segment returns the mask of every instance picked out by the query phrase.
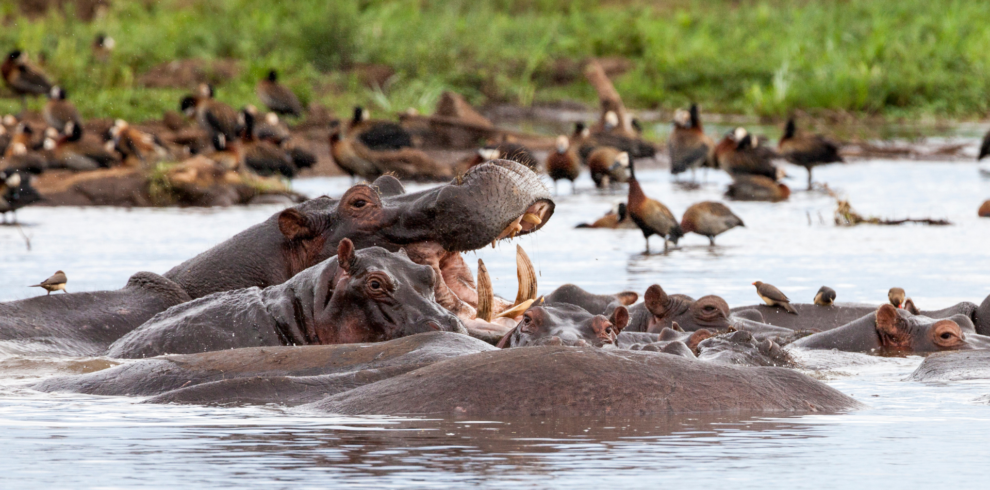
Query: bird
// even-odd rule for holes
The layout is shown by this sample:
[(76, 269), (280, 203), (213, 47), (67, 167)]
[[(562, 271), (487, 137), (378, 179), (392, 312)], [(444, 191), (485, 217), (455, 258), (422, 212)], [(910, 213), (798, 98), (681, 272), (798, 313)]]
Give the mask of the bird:
[(112, 140), (108, 144), (108, 148), (113, 148), (124, 156), (124, 163), (128, 165), (134, 165), (141, 163), (146, 165), (155, 162), (168, 156), (168, 152), (163, 143), (154, 135), (142, 131), (132, 126), (123, 119), (117, 119), (109, 131)]
[(731, 175), (759, 175), (778, 181), (782, 176), (782, 171), (772, 164), (772, 160), (777, 157), (776, 151), (761, 143), (761, 139), (750, 134), (745, 128), (739, 127), (727, 133), (714, 149), (715, 160), (720, 168)]
[(629, 217), (626, 203), (618, 203), (603, 216), (591, 223), (582, 223), (577, 225), (576, 228), (606, 228), (610, 229), (627, 228), (636, 228), (637, 226)]
[(580, 176), (580, 159), (577, 148), (571, 146), (567, 136), (561, 135), (557, 137), (554, 151), (549, 152), (547, 157), (546, 164), (547, 173), (553, 181), (556, 194), (557, 180), (570, 180), (573, 194), (574, 189), (574, 181)]
[(26, 95), (45, 95), (52, 89), (52, 84), (42, 70), (29, 63), (24, 53), (18, 49), (10, 52), (0, 67), (0, 71), (7, 86), (21, 98), (22, 108), (22, 116), (27, 110)]
[(980, 207), (978, 211), (978, 217), (990, 217), (990, 200), (986, 200)]
[(696, 168), (713, 166), (710, 161), (713, 157), (715, 145), (714, 141), (704, 133), (700, 119), (698, 105), (692, 104), (689, 111), (678, 109), (675, 113), (673, 123), (674, 127), (668, 142), (668, 147), (671, 163), (671, 173), (677, 175), (691, 169), (693, 181)]
[(898, 287), (894, 287), (889, 289), (888, 294), (888, 299), (891, 304), (897, 308), (901, 308), (905, 300), (906, 296), (905, 289)]
[(256, 139), (254, 135), (254, 115), (249, 111), (244, 110), (241, 114), (244, 124), (242, 132), (240, 153), (243, 157), (243, 164), (258, 174), (264, 176), (269, 176), (275, 174), (280, 174), (288, 178), (292, 178), (298, 173), (298, 169), (293, 162), (290, 154), (274, 144), (268, 141)]
[(281, 115), (301, 116), (302, 112), (302, 107), (296, 95), (288, 88), (278, 82), (278, 75), (276, 70), (272, 69), (268, 71), (268, 75), (257, 83), (256, 88), (256, 95), (271, 111)]
[(798, 314), (794, 307), (790, 305), (790, 301), (788, 297), (773, 285), (767, 284), (760, 281), (756, 281), (751, 284), (756, 286), (758, 296), (769, 306), (779, 306), (786, 310), (789, 313), (797, 315)]
[(979, 153), (977, 159), (978, 162), (990, 154), (990, 130), (984, 136), (981, 144)]
[(691, 205), (685, 212), (681, 221), (681, 228), (683, 233), (691, 232), (708, 237), (711, 246), (715, 246), (715, 236), (737, 226), (745, 227), (743, 220), (736, 215), (725, 205), (718, 202), (706, 201)]
[(105, 61), (108, 59), (115, 47), (116, 43), (114, 39), (104, 33), (98, 33), (95, 37), (92, 46), (92, 51), (95, 58), (101, 61)]
[[(0, 164), (1, 167), (7, 170), (40, 174), (47, 168), (47, 160), (36, 150), (40, 147), (33, 142), (34, 132), (29, 124), (18, 122), (15, 128), (3, 156), (3, 160)], [(43, 138), (40, 146), (43, 147)]]
[(815, 305), (822, 306), (831, 306), (836, 298), (836, 292), (832, 289), (826, 286), (822, 286), (816, 294), (813, 301)]
[(359, 139), (363, 145), (372, 150), (395, 150), (413, 146), (411, 134), (399, 124), (391, 121), (374, 120), (370, 119), (370, 113), (361, 106), (355, 106), (353, 116), (347, 129), (348, 136)]
[(776, 202), (787, 200), (790, 195), (790, 190), (788, 186), (761, 175), (744, 175), (733, 175), (733, 181), (729, 186), (725, 194), (727, 198), (740, 201), (763, 201)]
[(806, 168), (808, 172), (808, 190), (812, 190), (812, 171), (813, 167), (824, 164), (845, 161), (839, 154), (839, 145), (819, 134), (800, 135), (796, 134), (796, 125), (794, 119), (790, 118), (786, 124), (784, 133), (778, 143), (778, 152), (789, 162)]
[(189, 95), (180, 100), (180, 111), (188, 117), (195, 119), (200, 126), (210, 134), (217, 132), (223, 133), (228, 142), (239, 137), (242, 123), (237, 111), (226, 104), (214, 99), (215, 93), (212, 85), (204, 84), (199, 87), (197, 95)]
[(0, 212), (3, 218), (3, 223), (7, 223), (6, 214), (9, 212), (13, 213), (13, 222), (17, 223), (16, 211), (21, 208), (37, 202), (43, 199), (41, 195), (31, 184), (30, 179), (30, 175), (26, 172), (18, 170), (13, 170), (8, 168), (0, 172)]
[(664, 254), (668, 252), (668, 239), (676, 245), (683, 232), (676, 218), (666, 206), (658, 201), (648, 198), (643, 191), (635, 176), (634, 164), (630, 161), (628, 166), (629, 174), (628, 182), (629, 186), (627, 202), (627, 209), (631, 218), (641, 230), (646, 240), (646, 253), (650, 254), (649, 243), (649, 237), (654, 234), (664, 237)]
[(48, 95), (49, 99), (43, 109), (43, 116), (46, 123), (59, 132), (64, 132), (66, 124), (71, 122), (80, 127), (82, 122), (77, 109), (73, 103), (67, 100), (67, 94), (65, 90), (58, 86), (53, 86)]
[(65, 127), (65, 134), (61, 135), (51, 128), (47, 131), (55, 134), (49, 134), (45, 141), (45, 149), (51, 151), (53, 159), (57, 164), (73, 170), (83, 170), (101, 168), (108, 168), (120, 162), (120, 158), (118, 154), (104, 145), (92, 140), (84, 140), (82, 126), (69, 121)]
[(500, 159), (500, 153), (498, 149), (484, 148), (479, 148), (479, 149), (457, 162), (454, 166), (456, 174), (462, 174), (473, 167), (489, 161)]
[(625, 169), (629, 167), (631, 159), (629, 153), (610, 146), (601, 146), (594, 149), (588, 156), (588, 164), (592, 178), (598, 189), (608, 188), (611, 184), (626, 181), (628, 178)]
[(38, 284), (29, 286), (30, 287), (40, 287), (46, 290), (48, 295), (55, 291), (61, 290), (65, 293), (68, 293), (66, 289), (67, 278), (66, 275), (63, 271), (59, 270), (50, 277)]

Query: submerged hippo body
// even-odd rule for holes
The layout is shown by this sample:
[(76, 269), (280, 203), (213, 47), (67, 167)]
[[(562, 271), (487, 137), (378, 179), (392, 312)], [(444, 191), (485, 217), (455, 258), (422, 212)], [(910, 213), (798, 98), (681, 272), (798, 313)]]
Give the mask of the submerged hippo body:
[(971, 380), (983, 380), (990, 379), (990, 350), (968, 350), (966, 351), (936, 353), (926, 357), (919, 367), (907, 378), (914, 381), (931, 382), (945, 382)]
[(838, 328), (805, 337), (790, 344), (791, 346), (812, 349), (834, 349), (842, 351), (887, 354), (925, 353), (954, 350), (983, 349), (990, 348), (990, 337), (977, 334), (971, 319), (961, 313), (942, 318), (932, 318), (921, 315), (914, 315), (903, 309), (898, 309), (889, 304), (884, 304), (874, 312)]
[(161, 276), (148, 272), (139, 272), (131, 277), (121, 290), (44, 296), (0, 304), (0, 339), (11, 348), (22, 343), (29, 351), (48, 350), (58, 353), (79, 356), (102, 355), (112, 342), (149, 319), (156, 313), (191, 299), (179, 285)]
[(320, 400), (326, 396), (401, 374), (451, 357), (496, 349), (486, 343), (461, 334), (435, 332), (409, 336), (386, 342), (367, 344), (353, 344), (289, 347), (260, 347), (143, 359), (92, 373), (51, 378), (34, 386), (38, 391), (124, 396), (152, 396), (151, 402), (217, 404), (266, 404), (273, 403), (292, 405)]
[[(263, 288), (283, 283), (296, 274), (331, 257), (342, 239), (350, 238), (358, 249), (377, 245), (394, 252), (404, 247), (413, 255), (417, 247), (425, 247), (435, 263), (439, 255), (474, 250), (503, 237), (530, 233), (540, 228), (555, 210), (549, 192), (534, 173), (516, 162), (494, 161), (473, 168), (451, 183), (408, 195), (393, 177), (382, 177), (374, 184), (353, 186), (340, 200), (321, 196), (287, 209), (221, 243), (149, 282), (167, 285), (138, 291), (130, 285), (122, 290), (40, 297), (22, 302), (0, 303), (0, 339), (40, 339), (58, 345), (58, 350), (67, 355), (92, 354), (171, 306), (213, 293), (253, 287)], [(540, 219), (521, 220), (527, 214), (532, 214)], [(446, 263), (457, 263), (448, 257)]]
[(429, 331), (464, 331), (457, 318), (432, 300), (435, 277), (431, 267), (412, 263), (404, 253), (392, 253), (376, 246), (355, 252), (350, 241), (345, 239), (340, 242), (336, 256), (301, 272), (285, 283), (263, 289), (255, 287), (217, 293), (168, 309), (113, 343), (108, 352), (109, 357), (128, 358), (152, 357), (163, 354), (183, 354), (248, 347), (350, 343), (383, 341)]
[(660, 414), (714, 412), (829, 412), (859, 407), (857, 402), (834, 389), (805, 375), (789, 369), (720, 366), (666, 354), (586, 347), (539, 346), (530, 348), (508, 349), (460, 356), (398, 376), (331, 396), (307, 407), (337, 414), (435, 415), (490, 416), (640, 416)]

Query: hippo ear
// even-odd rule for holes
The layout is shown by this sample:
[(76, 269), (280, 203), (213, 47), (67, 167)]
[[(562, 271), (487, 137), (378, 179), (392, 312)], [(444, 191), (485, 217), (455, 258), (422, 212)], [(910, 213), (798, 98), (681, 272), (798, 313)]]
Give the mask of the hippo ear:
[(293, 208), (289, 208), (282, 211), (278, 217), (278, 225), (281, 232), (287, 239), (292, 240), (306, 239), (314, 237), (317, 233), (310, 219), (299, 211)]
[(910, 334), (907, 330), (907, 325), (900, 317), (896, 308), (892, 305), (888, 304), (884, 304), (877, 309), (876, 316), (876, 330), (884, 347), (898, 349), (909, 348), (911, 339)]
[(408, 259), (409, 257), (405, 249), (406, 248), (400, 248), (398, 252), (396, 252), (396, 254), (403, 257)]
[(629, 320), (629, 314), (627, 308), (624, 306), (618, 306), (613, 312), (610, 319), (611, 322), (616, 331), (616, 334), (620, 333), (628, 324)]
[(639, 299), (639, 295), (637, 293), (630, 291), (626, 291), (617, 294), (616, 297), (617, 301), (622, 305), (627, 306), (634, 304)]
[(666, 305), (668, 302), (668, 297), (664, 290), (658, 285), (654, 284), (648, 288), (644, 296), (645, 307), (655, 316), (662, 317), (666, 312)]
[(339, 242), (337, 253), (337, 258), (338, 266), (348, 274), (350, 275), (354, 259), (354, 246), (351, 240), (347, 238), (345, 238)]

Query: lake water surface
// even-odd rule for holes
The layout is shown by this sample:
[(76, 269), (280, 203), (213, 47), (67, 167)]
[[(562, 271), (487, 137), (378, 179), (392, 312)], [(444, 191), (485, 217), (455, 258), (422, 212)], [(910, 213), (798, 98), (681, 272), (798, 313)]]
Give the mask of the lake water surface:
[[(341, 485), (378, 488), (494, 486), (563, 487), (724, 487), (745, 488), (896, 487), (983, 487), (990, 435), (990, 380), (931, 385), (903, 380), (922, 359), (795, 352), (806, 365), (829, 365), (829, 369), (808, 372), (870, 407), (846, 414), (779, 417), (752, 415), (639, 418), (476, 420), (337, 417), (278, 407), (222, 408), (141, 404), (141, 399), (38, 393), (24, 386), (45, 377), (97, 369), (108, 364), (100, 359), (63, 359), (0, 343), (0, 486), (7, 488), (114, 488), (237, 487), (302, 488)], [(586, 174), (574, 194), (562, 183), (555, 215), (540, 233), (519, 240), (538, 269), (541, 293), (571, 281), (595, 292), (638, 291), (658, 282), (667, 292), (692, 295), (719, 294), (733, 306), (757, 303), (752, 281), (772, 282), (797, 302), (809, 302), (822, 284), (835, 288), (839, 301), (881, 303), (890, 287), (902, 286), (922, 309), (936, 309), (962, 301), (979, 302), (990, 293), (990, 220), (976, 218), (977, 206), (990, 196), (990, 180), (980, 179), (974, 164), (874, 161), (820, 168), (814, 176), (848, 199), (863, 216), (947, 218), (954, 225), (838, 228), (832, 224), (834, 200), (823, 193), (798, 191), (785, 203), (728, 203), (747, 225), (720, 236), (714, 249), (703, 236), (689, 235), (668, 255), (643, 255), (644, 241), (639, 230), (578, 230), (573, 225), (597, 218), (625, 195), (595, 193)], [(213, 210), (85, 208), (27, 208), (18, 214), (24, 228), (0, 227), (0, 301), (36, 296), (40, 289), (27, 287), (61, 269), (69, 275), (69, 292), (119, 288), (138, 269), (160, 273), (278, 211), (277, 205)], [(719, 199), (729, 178), (712, 173), (701, 190), (684, 191), (663, 171), (640, 171), (646, 194), (665, 202), (678, 216), (693, 202)], [(499, 295), (515, 296), (514, 245), (506, 243), (468, 255), (468, 264), (484, 259)], [(295, 189), (309, 195), (342, 193), (349, 180), (321, 178), (295, 181)], [(803, 189), (804, 169), (788, 167), (793, 188)], [(662, 242), (653, 237), (652, 250), (662, 250)]]

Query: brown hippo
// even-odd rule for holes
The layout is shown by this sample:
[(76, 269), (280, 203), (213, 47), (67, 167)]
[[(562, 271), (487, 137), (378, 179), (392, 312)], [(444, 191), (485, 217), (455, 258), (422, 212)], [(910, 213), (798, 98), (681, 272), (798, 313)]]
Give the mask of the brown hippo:
[(247, 347), (378, 342), (429, 331), (466, 332), (456, 317), (432, 300), (436, 277), (431, 267), (412, 263), (403, 252), (393, 253), (377, 246), (355, 251), (352, 241), (346, 238), (340, 241), (336, 256), (301, 272), (284, 283), (263, 289), (255, 287), (215, 293), (168, 309), (110, 345), (108, 356), (119, 358), (141, 358), (167, 354), (184, 354)]
[(524, 314), (518, 325), (499, 342), (498, 347), (509, 348), (555, 343), (561, 345), (590, 345), (598, 347), (615, 346), (619, 334), (629, 320), (628, 312), (623, 305), (614, 309), (610, 318), (600, 315), (593, 315), (581, 307), (564, 303), (554, 304), (544, 303), (539, 306), (531, 306)]
[(496, 349), (486, 343), (464, 335), (444, 332), (434, 332), (408, 336), (386, 342), (367, 344), (309, 345), (302, 347), (259, 347), (191, 354), (163, 356), (131, 362), (88, 374), (50, 378), (34, 386), (38, 390), (48, 392), (72, 392), (97, 395), (155, 396), (149, 402), (220, 404), (274, 404), (293, 405), (320, 400), (326, 396), (408, 372), (448, 358)]
[(977, 334), (970, 317), (960, 314), (939, 318), (915, 315), (885, 303), (875, 311), (844, 326), (805, 337), (790, 344), (791, 346), (812, 349), (836, 349), (841, 351), (892, 354), (929, 353), (940, 351), (990, 348), (990, 337)]
[(614, 294), (593, 294), (573, 284), (564, 284), (545, 297), (547, 304), (568, 304), (578, 306), (593, 314), (601, 314), (620, 305), (627, 306), (634, 304), (640, 296), (635, 292), (627, 291)]
[(858, 402), (823, 383), (790, 369), (770, 367), (738, 367), (699, 362), (674, 355), (588, 347), (537, 346), (464, 355), (328, 397), (306, 407), (335, 414), (430, 415), (458, 415), (468, 417), (532, 416), (644, 416), (662, 414), (712, 412), (832, 412), (861, 407)]
[[(688, 332), (665, 327), (655, 338), (646, 337), (654, 334), (639, 334), (633, 337), (620, 338), (619, 346), (632, 350), (655, 351), (679, 354), (689, 357), (720, 364), (758, 366), (789, 366), (793, 364), (791, 358), (774, 339), (769, 337), (759, 338), (751, 333), (743, 330), (715, 333), (706, 329)], [(684, 354), (685, 348), (690, 356)]]
[(644, 332), (657, 333), (677, 322), (683, 330), (692, 331), (704, 328), (712, 330), (724, 330), (731, 326), (729, 305), (721, 298), (712, 294), (695, 300), (685, 295), (669, 295), (658, 285), (652, 285), (646, 290), (643, 303), (637, 304), (629, 308), (630, 320), (625, 330), (632, 332)]
[[(555, 208), (548, 191), (533, 172), (516, 162), (497, 161), (479, 165), (451, 183), (408, 195), (393, 177), (382, 177), (373, 184), (354, 186), (340, 200), (322, 196), (282, 211), (166, 273), (164, 277), (140, 272), (121, 290), (66, 295), (0, 303), (0, 339), (30, 340), (55, 345), (60, 353), (68, 355), (100, 354), (110, 343), (170, 306), (216, 292), (253, 287), (263, 288), (282, 283), (302, 271), (333, 256), (341, 239), (349, 237), (358, 249), (377, 245), (394, 252), (404, 247), (415, 262), (429, 264), (438, 271), (437, 292), (442, 305), (451, 309), (466, 301), (470, 306), (473, 282), (462, 273), (466, 269), (458, 252), (477, 249), (499, 239), (530, 233), (542, 227)], [(455, 279), (450, 289), (446, 285), (447, 278)], [(495, 304), (498, 309), (508, 306), (504, 302)]]

